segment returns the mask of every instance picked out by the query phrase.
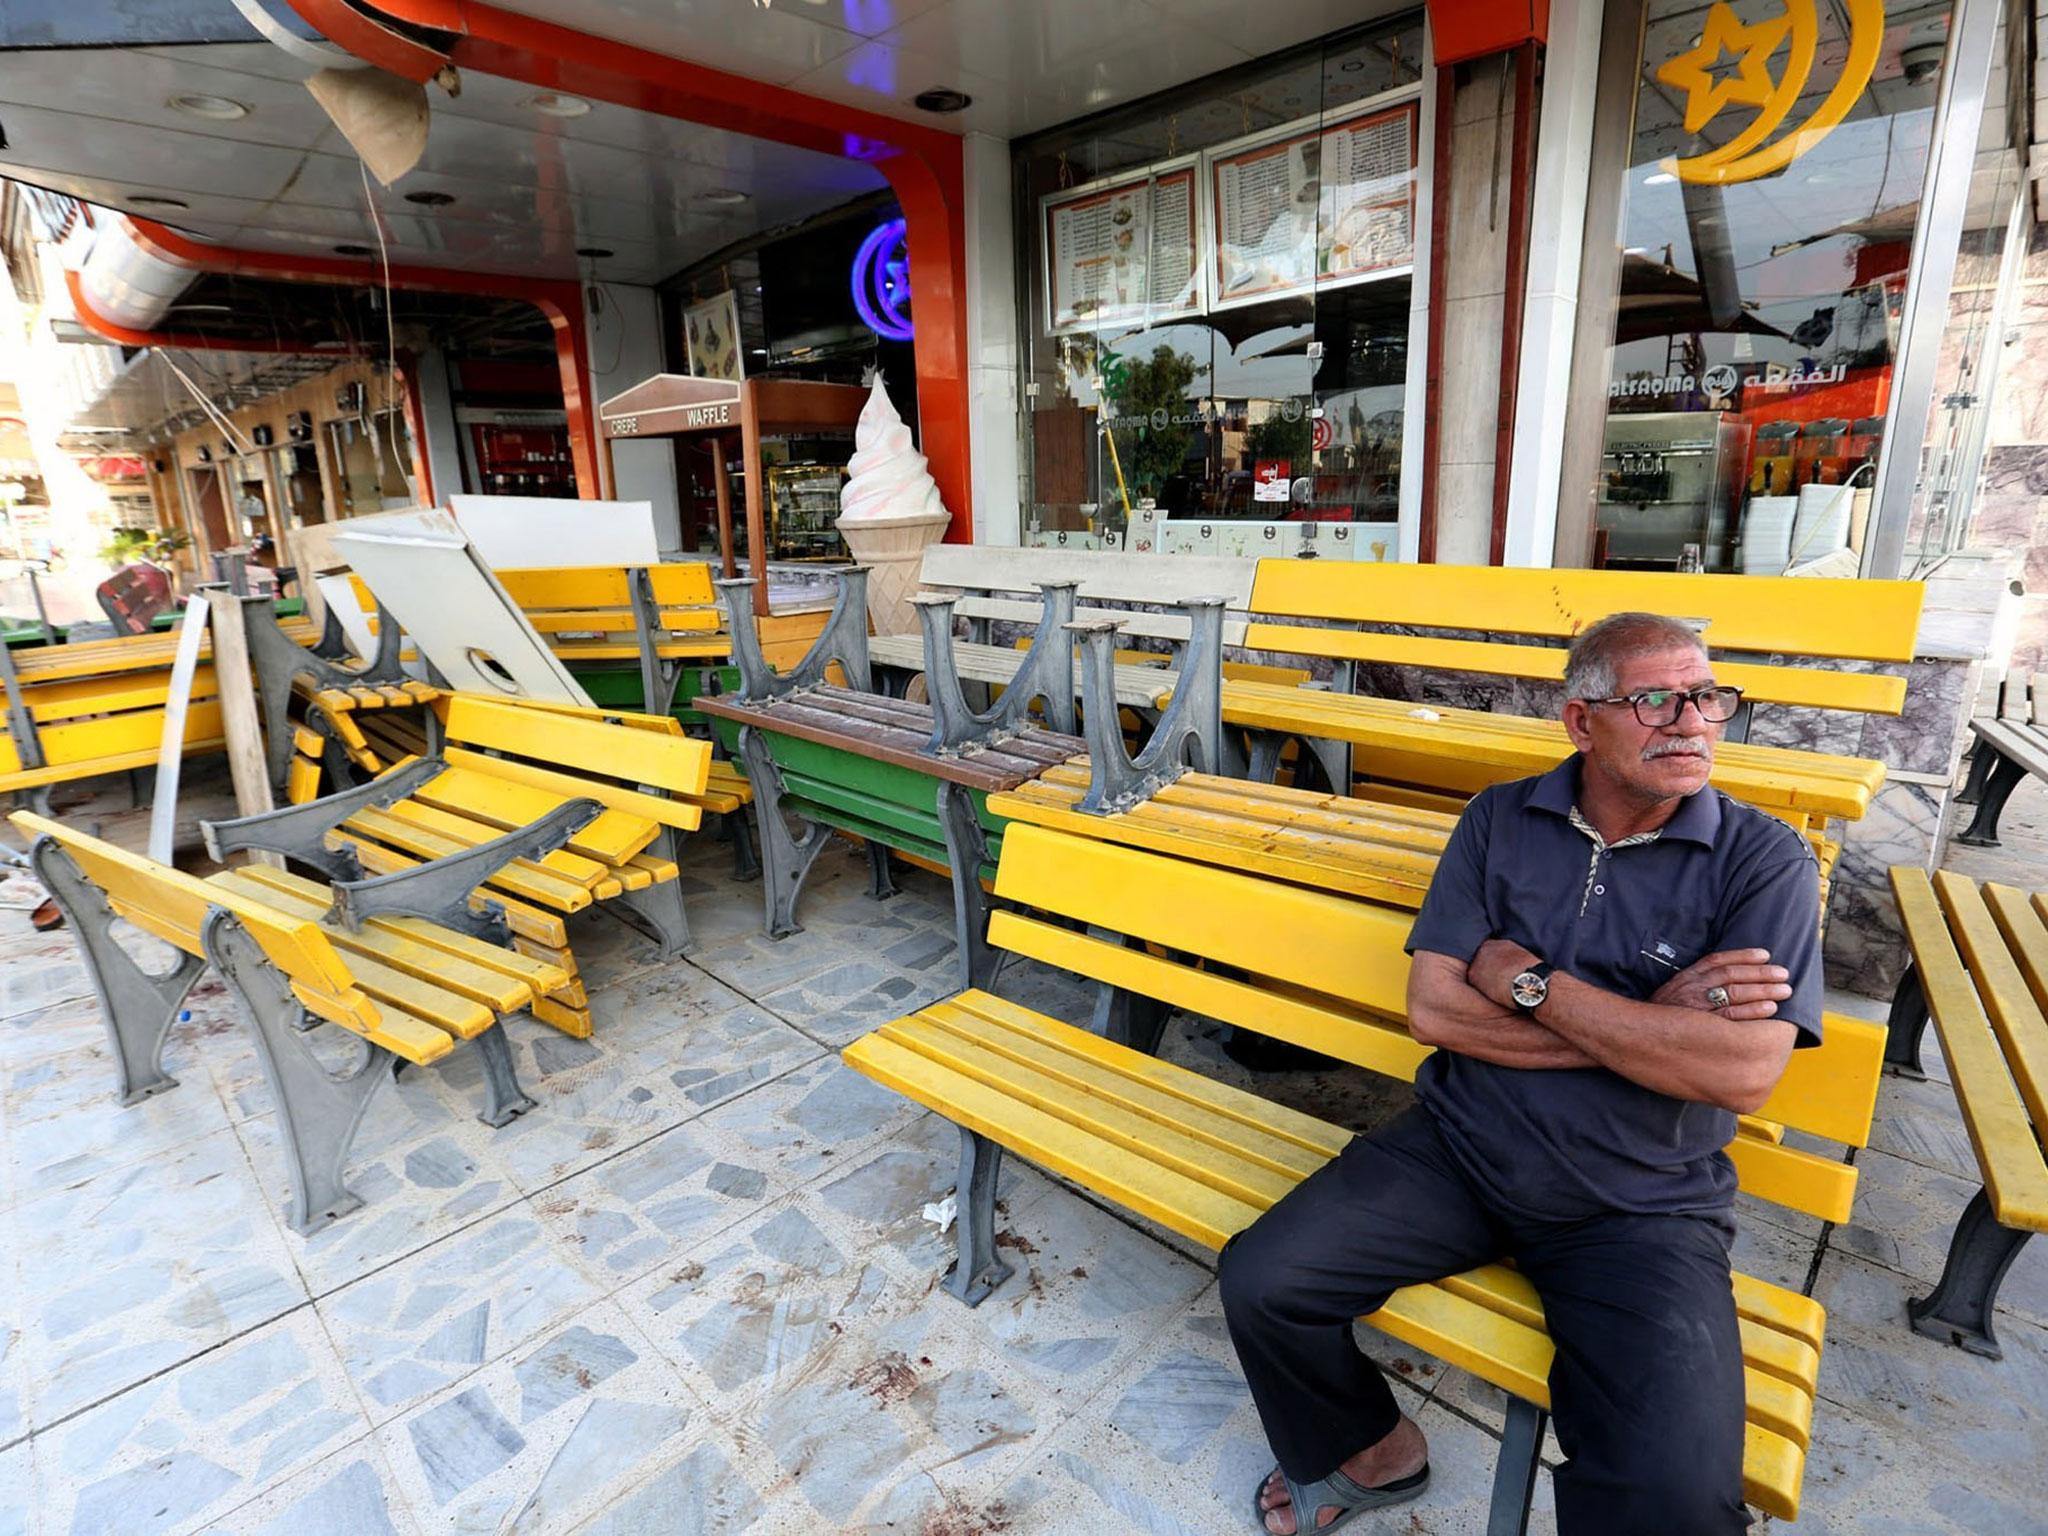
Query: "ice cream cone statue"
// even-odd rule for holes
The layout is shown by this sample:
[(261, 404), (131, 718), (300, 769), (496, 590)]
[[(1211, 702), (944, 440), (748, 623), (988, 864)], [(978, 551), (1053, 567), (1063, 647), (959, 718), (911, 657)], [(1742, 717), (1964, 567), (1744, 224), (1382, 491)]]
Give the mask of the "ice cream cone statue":
[(910, 431), (890, 402), (878, 371), (855, 428), (855, 451), (848, 465), (849, 477), (841, 489), (842, 512), (835, 522), (857, 563), (870, 571), (867, 587), (868, 609), (876, 634), (914, 633), (918, 627), (910, 598), (918, 589), (924, 550), (942, 537), (951, 517), (927, 468), (926, 457), (913, 446)]

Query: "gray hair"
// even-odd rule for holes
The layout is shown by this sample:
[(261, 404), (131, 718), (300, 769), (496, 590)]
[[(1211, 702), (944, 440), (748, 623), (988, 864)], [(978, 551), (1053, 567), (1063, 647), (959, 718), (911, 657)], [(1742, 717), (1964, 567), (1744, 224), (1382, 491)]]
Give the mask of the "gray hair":
[(1567, 655), (1563, 689), (1567, 700), (1587, 700), (1614, 696), (1621, 665), (1639, 656), (1659, 653), (1683, 647), (1697, 651), (1703, 658), (1708, 654), (1705, 643), (1693, 625), (1668, 616), (1639, 611), (1614, 613), (1591, 625), (1573, 640)]

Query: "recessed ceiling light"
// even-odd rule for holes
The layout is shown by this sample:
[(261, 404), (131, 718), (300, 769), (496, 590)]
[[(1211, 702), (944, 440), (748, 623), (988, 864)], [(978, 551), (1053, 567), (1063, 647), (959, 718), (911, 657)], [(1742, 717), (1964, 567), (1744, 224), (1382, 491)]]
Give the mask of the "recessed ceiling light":
[(540, 114), (558, 118), (577, 118), (587, 115), (591, 110), (591, 104), (582, 98), (564, 93), (552, 92), (541, 92), (529, 98), (527, 104)]
[(924, 111), (941, 114), (957, 113), (971, 105), (972, 99), (968, 94), (952, 88), (935, 88), (921, 92), (913, 99), (913, 105)]
[(361, 244), (343, 243), (330, 247), (334, 254), (349, 257), (364, 257), (374, 254), (372, 248)]
[(168, 99), (168, 105), (173, 109), (188, 115), (214, 121), (234, 121), (249, 116), (250, 109), (246, 104), (222, 96), (193, 93), (175, 95)]
[(612, 249), (594, 246), (575, 247), (575, 255), (590, 259), (602, 259), (612, 257), (615, 253)]
[(741, 190), (725, 188), (716, 188), (696, 194), (696, 201), (704, 203), (725, 206), (735, 206), (747, 203), (751, 200), (750, 194)]
[(1642, 246), (1631, 246), (1624, 248), (1624, 255), (1643, 255), (1647, 253), (1647, 248)]
[(1673, 183), (1677, 179), (1674, 174), (1666, 172), (1658, 172), (1645, 178), (1645, 185), (1661, 185)]
[(414, 191), (403, 195), (405, 200), (416, 205), (426, 207), (445, 207), (453, 204), (457, 199), (452, 195), (442, 191)]
[(187, 201), (172, 196), (148, 194), (130, 196), (127, 200), (134, 207), (174, 209), (186, 209), (190, 206)]

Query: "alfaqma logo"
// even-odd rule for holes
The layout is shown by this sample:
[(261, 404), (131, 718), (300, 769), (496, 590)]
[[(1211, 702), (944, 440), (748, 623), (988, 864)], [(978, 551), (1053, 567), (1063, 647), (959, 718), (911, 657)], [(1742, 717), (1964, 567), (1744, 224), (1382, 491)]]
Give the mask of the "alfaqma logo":
[[(1816, 0), (1780, 0), (1780, 13), (1746, 24), (1725, 0), (1716, 0), (1708, 11), (1698, 44), (1664, 63), (1656, 72), (1657, 81), (1685, 93), (1684, 130), (1695, 135), (1731, 106), (1757, 108), (1754, 119), (1725, 143), (1702, 154), (1665, 161), (1662, 167), (1688, 183), (1724, 184), (1751, 180), (1773, 173), (1814, 148), (1846, 116), (1864, 92), (1879, 57), (1885, 23), (1883, 0), (1839, 0), (1850, 24), (1846, 54), (1832, 89), (1804, 121), (1785, 126), (1809, 81), (1820, 46)], [(1786, 52), (1782, 70), (1774, 79), (1769, 64), (1782, 48)]]

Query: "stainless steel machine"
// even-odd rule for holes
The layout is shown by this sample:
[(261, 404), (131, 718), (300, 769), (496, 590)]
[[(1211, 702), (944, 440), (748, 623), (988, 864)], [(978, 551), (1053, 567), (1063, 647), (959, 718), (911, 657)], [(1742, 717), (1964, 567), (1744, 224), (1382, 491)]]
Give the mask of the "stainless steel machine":
[(1742, 417), (1714, 412), (1668, 412), (1609, 416), (1595, 526), (1605, 533), (1608, 565), (1677, 569), (1689, 545), (1697, 547), (1704, 570), (1733, 569), (1730, 524), (1742, 492), (1741, 478), (1748, 453), (1750, 426)]

